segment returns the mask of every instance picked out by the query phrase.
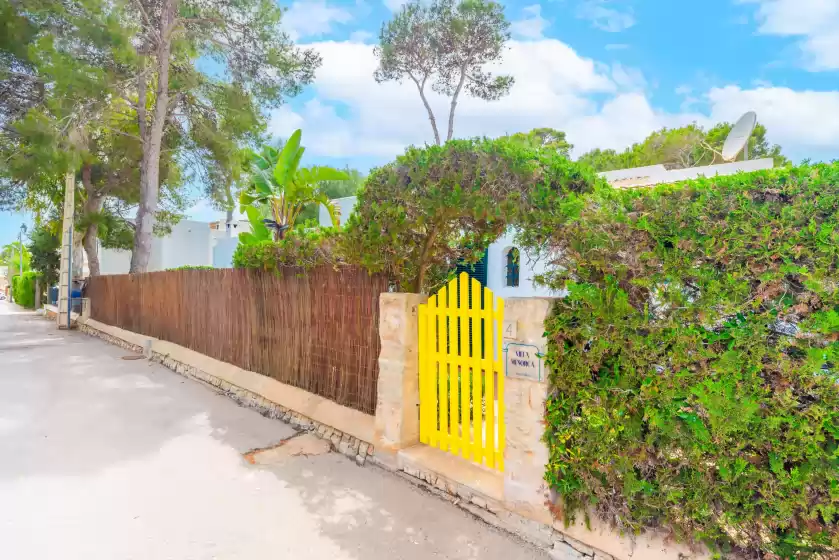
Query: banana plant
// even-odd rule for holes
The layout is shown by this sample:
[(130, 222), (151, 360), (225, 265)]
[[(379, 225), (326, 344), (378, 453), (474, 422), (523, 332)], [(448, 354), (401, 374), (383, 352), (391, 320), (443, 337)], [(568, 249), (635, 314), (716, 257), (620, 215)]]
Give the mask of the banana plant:
[(244, 210), (251, 225), (251, 231), (240, 233), (238, 237), (240, 243), (248, 245), (257, 243), (263, 241), (267, 241), (272, 239), (271, 232), (265, 224), (262, 216), (258, 208), (251, 206), (247, 206)]
[(273, 231), (273, 237), (275, 241), (283, 238), (287, 230), (294, 227), (296, 219), (306, 206), (313, 203), (323, 205), (328, 212), (333, 225), (338, 227), (340, 215), (338, 208), (321, 188), (321, 182), (349, 180), (349, 174), (329, 167), (319, 166), (300, 168), (300, 162), (305, 149), (300, 144), (302, 134), (300, 130), (296, 130), (281, 149), (268, 145), (263, 147), (260, 153), (250, 153), (252, 167), (249, 186), (240, 194), (241, 211), (248, 213), (246, 209), (265, 209), (270, 217), (262, 220), (265, 227)]

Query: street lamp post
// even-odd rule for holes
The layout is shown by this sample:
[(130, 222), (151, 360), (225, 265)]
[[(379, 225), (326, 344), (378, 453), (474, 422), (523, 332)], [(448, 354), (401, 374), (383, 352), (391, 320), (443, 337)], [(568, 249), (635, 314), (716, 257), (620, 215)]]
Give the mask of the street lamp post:
[(27, 228), (25, 224), (21, 224), (19, 236), (20, 261), (19, 265), (20, 274), (22, 278), (23, 272), (23, 261), (24, 257), (23, 254), (23, 250), (22, 237), (26, 232)]
[[(19, 235), (19, 251), (20, 255), (19, 270), (20, 278), (19, 282), (22, 282), (23, 268), (23, 259), (24, 261), (22, 238), (27, 229), (25, 224), (21, 224)], [(14, 301), (14, 294), (12, 289), (12, 301)]]

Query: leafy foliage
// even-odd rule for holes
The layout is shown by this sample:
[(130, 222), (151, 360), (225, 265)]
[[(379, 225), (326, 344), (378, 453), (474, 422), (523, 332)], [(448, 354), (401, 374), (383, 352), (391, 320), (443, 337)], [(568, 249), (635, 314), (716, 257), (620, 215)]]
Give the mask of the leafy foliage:
[(55, 284), (58, 280), (60, 265), (60, 241), (59, 236), (46, 227), (42, 226), (37, 226), (30, 235), (30, 244), (27, 246), (31, 254), (31, 268), (41, 274), (47, 286)]
[(274, 241), (267, 239), (238, 245), (233, 256), (233, 267), (238, 268), (247, 268), (278, 271), (285, 267), (302, 267), (306, 269), (325, 264), (338, 265), (343, 263), (336, 249), (340, 231), (333, 228), (314, 228), (298, 227), (289, 231), (282, 240)]
[(8, 266), (8, 275), (11, 276), (20, 273), (21, 261), (21, 249), (22, 247), (23, 264), (23, 272), (30, 270), (31, 255), (28, 249), (19, 242), (15, 241), (4, 246), (0, 252), (0, 265)]
[(18, 304), (26, 308), (34, 308), (35, 304), (35, 283), (40, 274), (34, 271), (25, 271), (22, 276), (18, 275), (12, 278), (12, 283), (11, 287), (13, 300)]
[(305, 149), (300, 145), (302, 133), (297, 129), (280, 150), (270, 145), (263, 147), (261, 153), (251, 155), (252, 169), (249, 187), (240, 194), (240, 203), (244, 212), (249, 207), (248, 214), (249, 220), (254, 228), (253, 236), (243, 238), (243, 242), (247, 243), (253, 240), (261, 240), (262, 229), (255, 223), (256, 217), (251, 215), (253, 209), (265, 211), (269, 216), (266, 225), (274, 231), (274, 240), (282, 239), (286, 230), (293, 227), (301, 213), (307, 205), (314, 204), (322, 205), (328, 210), (334, 226), (339, 225), (338, 207), (332, 202), (321, 186), (325, 181), (343, 181), (349, 178), (344, 172), (323, 166), (304, 168), (299, 167)]
[(543, 148), (555, 151), (566, 158), (570, 158), (570, 152), (574, 146), (567, 141), (565, 132), (550, 128), (536, 128), (527, 133), (517, 133), (510, 136), (511, 140), (521, 143), (532, 148)]
[[(355, 169), (347, 167), (343, 170), (348, 179), (335, 181), (324, 181), (320, 183), (320, 187), (324, 194), (331, 200), (348, 197), (356, 195), (357, 191), (363, 186), (366, 178), (362, 173)], [(319, 220), (319, 204), (308, 204), (301, 212), (298, 217), (299, 221)]]
[(203, 265), (184, 265), (182, 266), (166, 269), (167, 271), (182, 270), (213, 270), (214, 268), (213, 266)]
[[(662, 164), (669, 169), (678, 169), (724, 162), (716, 152), (721, 152), (725, 140), (733, 125), (729, 123), (721, 123), (707, 131), (695, 124), (673, 129), (664, 128), (649, 135), (644, 141), (635, 144), (621, 152), (610, 149), (596, 149), (584, 154), (579, 158), (579, 162), (590, 166), (597, 171), (605, 171)], [(790, 163), (788, 159), (782, 155), (780, 145), (770, 145), (766, 139), (766, 127), (758, 123), (749, 141), (749, 158), (773, 158), (776, 166), (784, 166)]]
[(356, 210), (347, 224), (341, 250), (351, 262), (362, 265), (372, 272), (386, 272), (400, 289), (427, 292), (443, 282), (457, 263), (472, 264), (480, 259), (487, 246), (501, 235), (509, 224), (519, 224), (528, 229), (531, 241), (538, 242), (551, 228), (530, 211), (536, 208), (553, 208), (552, 222), (559, 223), (574, 212), (574, 200), (591, 189), (597, 179), (590, 170), (581, 168), (554, 151), (532, 148), (507, 138), (494, 140), (482, 139), (449, 141), (445, 145), (409, 149), (394, 162), (373, 171), (359, 194)]
[(581, 210), (578, 219), (556, 225), (551, 239), (556, 267), (543, 280), (556, 289), (568, 288), (568, 296), (558, 301), (547, 326), (552, 391), (547, 404), (545, 437), (551, 452), (546, 478), (560, 498), (559, 508), (568, 519), (586, 507), (627, 531), (662, 526), (683, 539), (705, 541), (725, 550), (747, 551), (749, 557), (784, 558), (836, 555), (839, 548), (839, 273), (839, 163), (772, 170), (635, 190), (597, 189)]

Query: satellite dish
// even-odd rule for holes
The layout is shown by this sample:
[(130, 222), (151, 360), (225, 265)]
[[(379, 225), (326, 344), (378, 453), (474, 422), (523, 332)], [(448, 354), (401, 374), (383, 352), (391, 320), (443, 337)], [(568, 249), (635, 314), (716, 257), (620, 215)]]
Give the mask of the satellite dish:
[(734, 161), (741, 150), (744, 150), (744, 159), (748, 160), (748, 141), (756, 125), (757, 117), (755, 112), (749, 111), (744, 114), (737, 122), (728, 135), (724, 144), (721, 155), (725, 161), (729, 162)]

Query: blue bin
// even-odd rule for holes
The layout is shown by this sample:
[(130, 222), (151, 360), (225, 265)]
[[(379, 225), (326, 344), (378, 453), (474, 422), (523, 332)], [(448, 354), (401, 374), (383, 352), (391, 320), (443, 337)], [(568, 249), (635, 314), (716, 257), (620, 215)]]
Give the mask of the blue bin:
[(81, 290), (72, 290), (71, 295), (72, 311), (77, 313), (81, 313), (82, 307), (82, 294)]
[(49, 303), (52, 305), (57, 305), (59, 290), (58, 286), (54, 286), (49, 288)]

